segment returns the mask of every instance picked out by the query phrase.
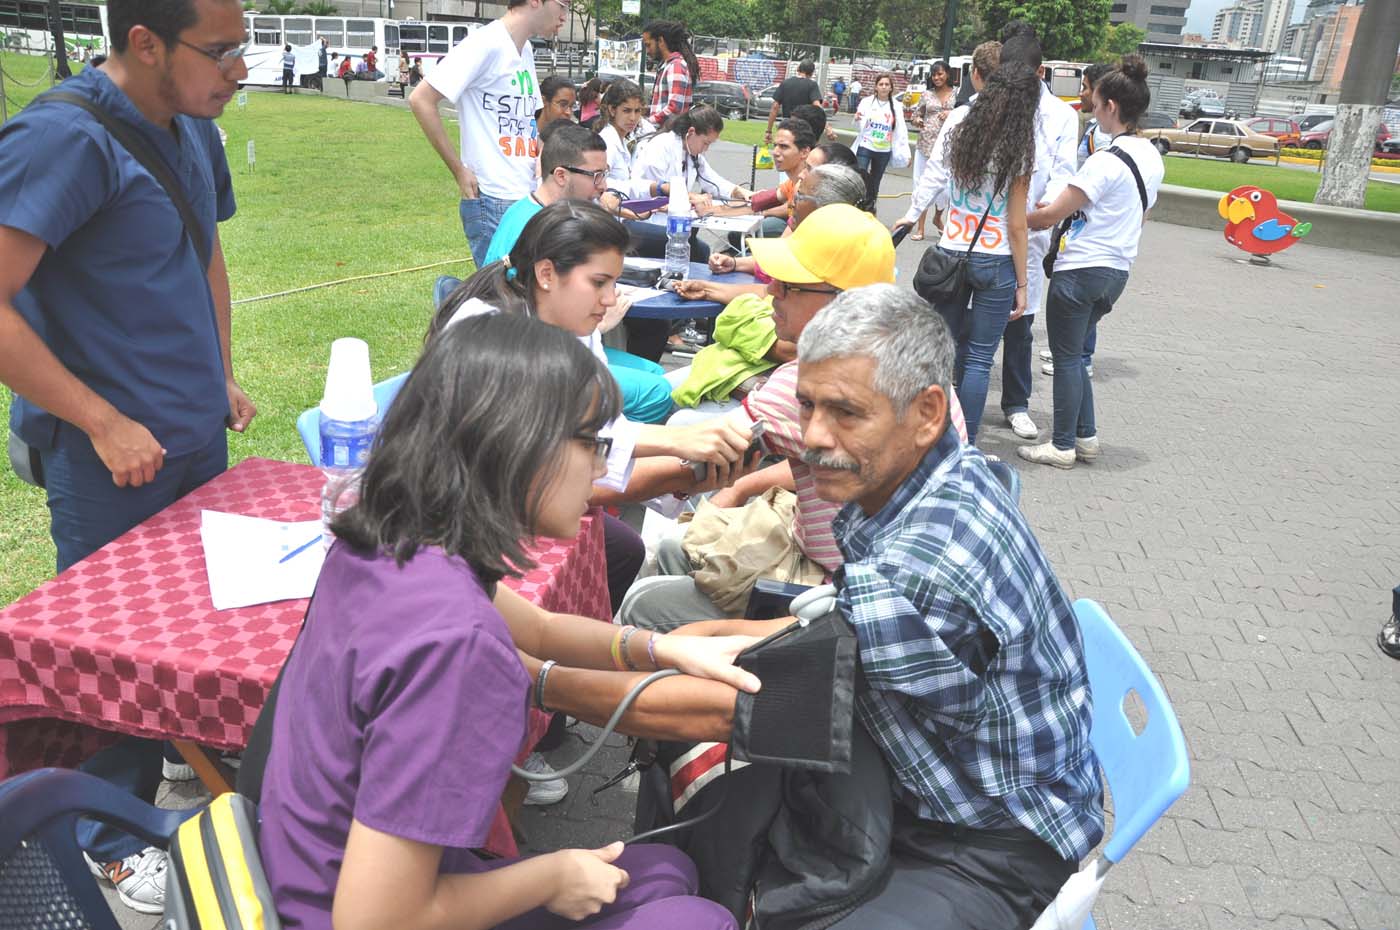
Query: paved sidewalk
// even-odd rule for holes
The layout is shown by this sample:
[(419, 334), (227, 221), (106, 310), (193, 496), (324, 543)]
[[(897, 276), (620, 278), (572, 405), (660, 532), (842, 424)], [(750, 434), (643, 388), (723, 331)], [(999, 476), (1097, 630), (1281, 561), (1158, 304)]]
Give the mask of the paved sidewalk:
[[(1266, 269), (1251, 266), (1216, 233), (1149, 222), (1139, 262), (1124, 298), (1101, 326), (1094, 381), (1103, 458), (1070, 471), (1024, 466), (1022, 506), (1069, 592), (1101, 601), (1163, 680), (1185, 729), (1192, 757), (1192, 788), (1110, 876), (1095, 915), (1103, 930), (1147, 928), (1318, 930), (1400, 928), (1400, 665), (1377, 651), (1374, 640), (1400, 576), (1400, 312), (1400, 264), (1299, 244)], [(526, 810), (527, 850), (598, 845), (629, 834), (634, 789), (625, 784), (590, 801), (589, 792), (625, 762), (623, 741), (616, 737), (555, 808)], [(1000, 382), (995, 375), (981, 445), (1017, 465), (1016, 440), (994, 411)], [(1050, 423), (1050, 379), (1038, 374), (1031, 413), (1044, 430)], [(907, 242), (900, 249), (900, 281), (909, 282), (922, 244)], [(720, 168), (738, 180), (742, 153), (715, 146)], [(561, 765), (582, 750), (573, 737), (550, 758)], [(157, 923), (120, 908), (125, 928), (151, 928)], [(895, 219), (905, 201), (882, 201), (881, 217)], [(908, 191), (908, 178), (889, 177), (886, 191)]]

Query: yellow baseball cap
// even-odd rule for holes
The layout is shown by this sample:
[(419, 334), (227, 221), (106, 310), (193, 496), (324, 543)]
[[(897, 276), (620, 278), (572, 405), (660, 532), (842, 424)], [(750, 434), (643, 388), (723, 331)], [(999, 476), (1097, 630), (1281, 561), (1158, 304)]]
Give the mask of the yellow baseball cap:
[(786, 238), (749, 238), (747, 246), (764, 273), (779, 281), (795, 284), (825, 283), (844, 290), (880, 283), (895, 283), (895, 252), (890, 232), (874, 216), (848, 204), (832, 204), (815, 210)]

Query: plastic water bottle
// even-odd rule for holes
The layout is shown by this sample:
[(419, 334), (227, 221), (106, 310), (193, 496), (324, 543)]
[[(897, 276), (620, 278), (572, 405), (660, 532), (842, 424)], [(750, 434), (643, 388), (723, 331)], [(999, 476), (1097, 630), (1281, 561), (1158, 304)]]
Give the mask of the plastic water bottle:
[(671, 181), (667, 219), (668, 238), (665, 251), (664, 276), (671, 279), (683, 279), (688, 276), (689, 268), (692, 214), (684, 178), (679, 177)]
[(369, 363), (368, 347), (361, 339), (345, 338), (333, 342), (324, 397), (320, 404), (320, 467), (326, 479), (322, 489), (321, 510), (324, 544), (328, 548), (335, 538), (329, 527), (339, 514), (358, 502), (360, 475), (379, 426), (378, 410), (374, 398)]

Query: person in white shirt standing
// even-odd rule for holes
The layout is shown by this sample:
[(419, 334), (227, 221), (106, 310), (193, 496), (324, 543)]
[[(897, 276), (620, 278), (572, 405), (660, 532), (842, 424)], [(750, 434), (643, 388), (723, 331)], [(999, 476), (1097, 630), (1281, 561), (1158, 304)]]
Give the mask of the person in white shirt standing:
[[(409, 103), (424, 133), (455, 178), (461, 194), (459, 210), (473, 258), (480, 265), (501, 217), (512, 204), (529, 195), (534, 185), (533, 167), (540, 148), (535, 113), (541, 107), (530, 37), (554, 38), (565, 21), (569, 7), (566, 0), (510, 0), (506, 15), (471, 33), (455, 47), (411, 93)], [(444, 100), (454, 100), (460, 129), (460, 153), (450, 144), (438, 105)]]
[[(1027, 238), (1027, 311), (1020, 319), (1009, 322), (1004, 333), (1001, 406), (1006, 422), (1017, 436), (1024, 439), (1037, 439), (1039, 432), (1029, 413), (1029, 400), (1033, 383), (1033, 325), (1036, 313), (1043, 301), (1047, 282), (1042, 265), (1050, 244), (1049, 231), (1032, 231)], [(1055, 199), (1076, 171), (1075, 150), (1078, 134), (1078, 118), (1074, 108), (1054, 95), (1042, 79), (1035, 137), (1035, 166), (1028, 194), (1027, 208)], [(1020, 62), (1039, 73), (1043, 69), (1041, 48), (1034, 29), (1023, 21), (1013, 21), (1004, 28), (1000, 62), (1003, 67), (1012, 62)]]
[(1027, 222), (1032, 229), (1055, 229), (1062, 238), (1048, 291), (1047, 327), (1054, 365), (1054, 424), (1051, 442), (1018, 448), (1018, 454), (1028, 461), (1068, 469), (1077, 461), (1092, 461), (1100, 455), (1091, 382), (1082, 362), (1087, 334), (1112, 308), (1124, 290), (1138, 247), (1143, 225), (1165, 173), (1162, 158), (1150, 142), (1136, 135), (1137, 122), (1150, 103), (1146, 66), (1140, 57), (1132, 55), (1100, 79), (1093, 92), (1094, 115), (1102, 129), (1112, 134), (1111, 145), (1092, 154), (1055, 202), (1031, 212)]

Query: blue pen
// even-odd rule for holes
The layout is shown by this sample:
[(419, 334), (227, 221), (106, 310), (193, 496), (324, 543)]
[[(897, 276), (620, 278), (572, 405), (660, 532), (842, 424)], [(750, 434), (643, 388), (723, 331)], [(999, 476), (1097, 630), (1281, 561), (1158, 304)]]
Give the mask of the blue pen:
[(279, 560), (278, 564), (284, 563), (322, 540), (322, 536), (318, 535), (285, 555)]

